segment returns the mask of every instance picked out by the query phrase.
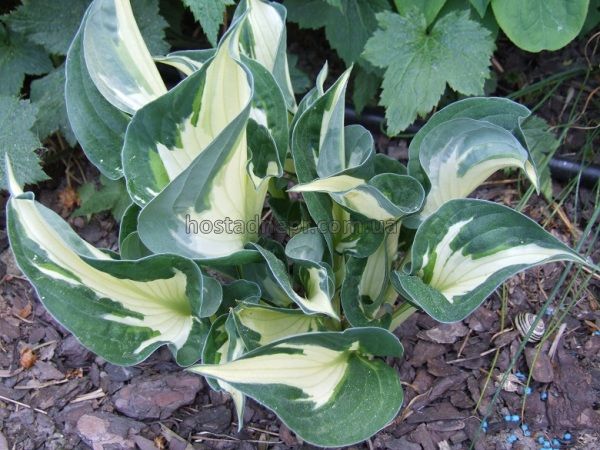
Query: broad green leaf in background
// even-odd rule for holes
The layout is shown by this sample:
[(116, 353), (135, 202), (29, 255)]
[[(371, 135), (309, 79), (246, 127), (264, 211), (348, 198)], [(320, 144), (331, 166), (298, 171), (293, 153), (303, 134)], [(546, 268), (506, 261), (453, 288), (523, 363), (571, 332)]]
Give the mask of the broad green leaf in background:
[(166, 89), (136, 22), (129, 0), (94, 0), (87, 13), (83, 33), (83, 51), (88, 72), (97, 88), (110, 103), (128, 114), (132, 114), (144, 105), (166, 93)]
[(117, 179), (123, 176), (122, 167), (121, 151), (125, 137), (125, 132), (129, 122), (129, 117), (106, 100), (96, 87), (87, 71), (83, 51), (83, 31), (85, 24), (85, 18), (74, 39), (68, 53), (66, 63), (66, 83), (65, 88), (67, 113), (71, 127), (76, 137), (87, 157), (104, 175), (111, 179)]
[(482, 19), (485, 15), (491, 0), (469, 0), (471, 5), (477, 12)]
[(557, 50), (565, 46), (578, 35), (583, 26), (586, 19), (589, 4), (589, 0), (492, 0), (491, 5), (499, 26), (514, 44), (523, 49), (532, 52), (538, 52), (544, 50)]
[(217, 46), (217, 40), (219, 28), (223, 22), (227, 5), (234, 5), (234, 0), (183, 0), (183, 2), (191, 11), (196, 19), (200, 24), (205, 34), (209, 41), (213, 46)]
[(73, 38), (80, 24), (82, 18), (91, 0), (27, 0), (5, 17), (10, 28), (26, 35), (30, 41), (42, 46), (51, 54), (65, 55)]
[(585, 264), (585, 260), (526, 216), (508, 207), (482, 200), (459, 199), (447, 202), (421, 224), (417, 231), (411, 251), (411, 261), (405, 272), (393, 272), (392, 279), (394, 286), (403, 297), (423, 309), (436, 320), (443, 322), (460, 321), (472, 312), (502, 283), (517, 273), (537, 265), (554, 261), (567, 260)]
[(403, 15), (410, 11), (413, 8), (418, 8), (425, 16), (428, 27), (435, 20), (438, 14), (446, 2), (446, 0), (394, 0), (394, 3), (398, 12)]
[(323, 0), (285, 0), (284, 4), (288, 9), (290, 21), (296, 22), (303, 28), (317, 29), (324, 27), (327, 38), (330, 44), (337, 52), (347, 65), (350, 65), (358, 60), (364, 48), (365, 44), (377, 27), (376, 13), (389, 9), (389, 3), (385, 0), (339, 0), (341, 7), (334, 6)]
[(385, 106), (389, 134), (396, 134), (410, 125), (418, 115), (425, 115), (437, 104), (447, 84), (454, 90), (466, 95), (482, 94), (485, 79), (489, 76), (489, 66), (494, 44), (491, 34), (477, 22), (470, 19), (467, 11), (451, 12), (438, 19), (429, 32), (425, 16), (414, 8), (403, 15), (387, 12), (379, 13), (377, 17), (380, 27), (368, 41), (365, 48), (364, 57), (375, 66), (386, 69), (382, 86), (383, 90), (380, 103)]
[(590, 0), (587, 17), (585, 22), (580, 32), (580, 36), (584, 36), (596, 29), (597, 26), (600, 25), (600, 0)]
[(403, 350), (397, 338), (387, 331), (379, 328), (347, 329), (343, 332), (316, 332), (289, 337), (258, 348), (226, 364), (193, 366), (190, 370), (197, 373), (224, 381), (277, 413), (283, 422), (305, 441), (328, 447), (339, 447), (363, 441), (389, 423), (396, 415), (403, 401), (402, 389), (396, 371), (375, 356), (402, 356)]
[(293, 90), (295, 94), (304, 94), (313, 86), (310, 79), (306, 72), (303, 71), (298, 65), (298, 55), (292, 53), (288, 53), (288, 59), (291, 82), (292, 82)]
[(160, 14), (159, 6), (160, 0), (130, 0), (133, 13), (138, 27), (145, 43), (151, 55), (164, 55), (169, 51), (170, 47), (169, 43), (165, 39), (165, 30), (169, 24)]
[(11, 185), (12, 196), (7, 207), (8, 234), (17, 263), (35, 287), (42, 302), (52, 315), (88, 348), (113, 363), (127, 365), (141, 362), (160, 346), (167, 344), (180, 364), (189, 365), (199, 359), (203, 341), (208, 331), (208, 325), (202, 318), (214, 313), (214, 307), (209, 311), (203, 311), (205, 302), (220, 301), (220, 285), (206, 282), (197, 265), (190, 260), (170, 255), (157, 255), (138, 261), (122, 261), (114, 259), (84, 241), (55, 213), (34, 201), (32, 193), (22, 194), (13, 179)]
[(40, 112), (38, 115), (35, 126), (40, 139), (43, 139), (58, 131), (59, 131), (71, 146), (76, 145), (77, 141), (69, 123), (65, 101), (65, 66), (62, 65), (42, 78), (35, 80), (31, 83), (30, 97), (31, 103), (37, 107)]
[(354, 71), (355, 72), (355, 76), (353, 84), (352, 102), (358, 115), (361, 114), (365, 107), (374, 99), (375, 99), (382, 81), (380, 76), (372, 72), (366, 70), (361, 66), (357, 66)]
[(101, 186), (97, 189), (94, 183), (85, 183), (78, 189), (78, 193), (82, 206), (73, 212), (72, 216), (83, 216), (100, 213), (106, 211), (110, 211), (115, 219), (119, 221), (131, 203), (125, 184), (123, 180), (111, 180), (101, 175), (100, 180)]
[(51, 61), (48, 55), (43, 48), (30, 42), (23, 35), (5, 30), (0, 23), (0, 95), (19, 95), (26, 74), (33, 75), (42, 75), (52, 70), (53, 66)]
[(20, 100), (15, 97), (0, 96), (0, 155), (2, 159), (0, 163), (0, 189), (6, 189), (9, 185), (6, 177), (5, 154), (9, 157), (15, 170), (17, 182), (22, 185), (28, 183), (34, 183), (46, 179), (46, 174), (41, 170), (39, 156), (34, 152), (42, 146), (36, 134), (32, 130), (34, 126), (39, 109), (27, 100)]

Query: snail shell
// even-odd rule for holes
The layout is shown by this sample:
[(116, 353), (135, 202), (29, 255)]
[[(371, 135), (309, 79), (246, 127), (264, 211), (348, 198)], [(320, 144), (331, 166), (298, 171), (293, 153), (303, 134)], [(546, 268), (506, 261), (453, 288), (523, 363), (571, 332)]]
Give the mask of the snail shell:
[[(529, 313), (518, 313), (515, 318), (515, 326), (521, 335), (525, 338), (529, 332), (536, 318), (536, 315)], [(528, 342), (534, 343), (539, 342), (542, 338), (545, 332), (545, 325), (542, 319), (540, 319), (529, 337)]]

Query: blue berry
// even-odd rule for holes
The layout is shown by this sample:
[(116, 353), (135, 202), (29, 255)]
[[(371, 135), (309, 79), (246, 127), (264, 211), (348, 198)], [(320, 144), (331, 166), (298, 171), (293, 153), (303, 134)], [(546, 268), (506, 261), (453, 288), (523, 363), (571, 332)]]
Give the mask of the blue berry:
[(530, 395), (532, 391), (530, 387), (526, 387), (524, 391), (525, 395)]
[(594, 331), (593, 335), (596, 336), (600, 336), (600, 332), (599, 330), (595, 330), (597, 331)]
[(524, 430), (523, 432), (524, 436), (528, 437), (531, 436), (531, 432), (528, 430)]
[(539, 436), (537, 440), (539, 442), (537, 443), (544, 444), (545, 442), (545, 438), (543, 436)]
[(519, 371), (520, 372), (516, 372), (515, 375), (519, 380), (524, 380), (526, 377), (523, 373)]
[(550, 316), (554, 314), (554, 308), (550, 306), (546, 309), (545, 314), (549, 316)]
[(512, 420), (512, 416), (510, 415), (506, 415), (504, 418), (504, 419), (506, 422), (510, 422)]
[(572, 435), (569, 433), (565, 433), (563, 437), (564, 440), (568, 441), (572, 439)]
[(516, 441), (517, 439), (517, 437), (513, 434), (511, 434), (511, 435), (507, 437), (507, 441), (508, 443), (512, 443)]
[(511, 421), (514, 422), (519, 422), (520, 420), (519, 416), (517, 415), (512, 415), (511, 417)]
[(558, 447), (560, 447), (561, 444), (560, 443), (557, 439), (553, 439), (552, 441), (552, 445)]
[(540, 399), (543, 401), (547, 400), (548, 395), (546, 391), (544, 391), (540, 393)]

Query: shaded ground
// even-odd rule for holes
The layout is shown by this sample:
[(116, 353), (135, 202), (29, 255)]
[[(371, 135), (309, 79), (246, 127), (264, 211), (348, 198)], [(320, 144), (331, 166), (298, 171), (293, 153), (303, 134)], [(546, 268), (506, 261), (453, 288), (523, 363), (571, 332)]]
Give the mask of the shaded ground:
[[(593, 334), (600, 329), (599, 281), (595, 277), (585, 286), (586, 274), (579, 276), (566, 296), (566, 304), (575, 303), (563, 320), (565, 327), (552, 334), (537, 356), (534, 345), (528, 344), (494, 405), (491, 401), (521, 342), (512, 324), (518, 312), (538, 313), (561, 274), (563, 264), (554, 264), (535, 269), (512, 279), (465, 322), (441, 326), (424, 314), (416, 314), (397, 331), (406, 349), (405, 359), (392, 361), (405, 385), (405, 405), (399, 418), (369, 441), (351, 448), (404, 450), (467, 449), (473, 442), (476, 449), (538, 449), (537, 437), (562, 438), (567, 431), (573, 439), (560, 441), (561, 448), (600, 449), (600, 336)], [(211, 391), (200, 377), (182, 372), (165, 348), (135, 368), (116, 367), (89, 353), (44, 311), (31, 287), (14, 266), (4, 231), (0, 233), (0, 449), (179, 449), (283, 449), (312, 448), (301, 443), (272, 413), (250, 401), (247, 406), (245, 427), (238, 434), (231, 402), (226, 396)], [(583, 61), (581, 41), (559, 55), (543, 54), (532, 57), (512, 50), (496, 61), (502, 69), (498, 92), (511, 92), (554, 71), (567, 61), (570, 65)], [(569, 197), (557, 214), (543, 199), (534, 196), (524, 211), (569, 245), (577, 241), (595, 206), (592, 193), (584, 189)], [(117, 227), (110, 217), (100, 215), (88, 223), (80, 217), (69, 221), (86, 240), (100, 247), (115, 248)], [(540, 111), (552, 125), (563, 123), (568, 106), (574, 101), (570, 90), (582, 85), (588, 96), (592, 91), (579, 76), (559, 86)], [(499, 175), (477, 192), (477, 196), (515, 206), (522, 192), (518, 184)], [(61, 194), (65, 188), (64, 165), (38, 193), (38, 200), (67, 216), (71, 209)], [(560, 152), (581, 159), (587, 130), (570, 130)], [(406, 141), (379, 139), (379, 144), (400, 157), (405, 156)], [(527, 437), (517, 422), (506, 422), (505, 415), (519, 415), (525, 397), (524, 420), (532, 435)], [(578, 123), (584, 127), (598, 118), (594, 99)], [(565, 311), (553, 302), (554, 313), (544, 317), (547, 326)], [(480, 432), (481, 420), (489, 411), (487, 433)], [(524, 378), (531, 373), (530, 394), (526, 395)], [(522, 98), (532, 107), (540, 96)], [(591, 253), (594, 261), (600, 260), (600, 248)], [(519, 439), (513, 445), (506, 442), (512, 433)], [(4, 214), (0, 216), (0, 229), (5, 230)]]

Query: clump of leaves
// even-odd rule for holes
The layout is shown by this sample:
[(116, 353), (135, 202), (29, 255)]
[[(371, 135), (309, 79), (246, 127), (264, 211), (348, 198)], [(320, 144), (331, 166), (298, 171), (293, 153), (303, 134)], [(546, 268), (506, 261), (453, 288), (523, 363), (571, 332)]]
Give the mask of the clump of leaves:
[[(507, 168), (522, 170), (536, 188), (540, 182), (522, 124), (531, 114), (527, 108), (501, 98), (473, 98), (454, 103), (435, 114), (410, 143), (408, 167), (375, 151), (372, 135), (362, 126), (344, 124), (345, 96), (350, 69), (326, 88), (327, 66), (320, 72), (315, 86), (296, 104), (286, 55), (285, 10), (279, 3), (251, 0), (240, 2), (230, 27), (213, 49), (169, 53), (155, 60), (180, 69), (184, 79), (170, 90), (165, 86), (126, 0), (94, 0), (87, 10), (67, 57), (66, 97), (69, 120), (86, 154), (107, 178), (125, 181), (130, 200), (121, 222), (118, 254), (97, 249), (80, 238), (58, 215), (36, 202), (32, 193), (24, 193), (14, 175), (10, 154), (6, 159), (11, 195), (7, 208), (8, 235), (18, 265), (34, 285), (44, 306), (88, 348), (114, 364), (129, 365), (141, 362), (161, 346), (168, 346), (178, 364), (205, 377), (211, 388), (230, 393), (242, 428), (245, 398), (250, 397), (271, 409), (305, 441), (335, 448), (365, 440), (392, 421), (404, 401), (398, 373), (384, 361), (386, 357), (402, 357), (403, 347), (392, 331), (418, 307), (442, 323), (461, 320), (471, 313), (507, 278), (527, 268), (552, 261), (569, 260), (598, 269), (523, 214), (498, 204), (466, 197), (495, 171)], [(274, 215), (289, 234), (276, 241), (259, 232), (267, 196)]]

